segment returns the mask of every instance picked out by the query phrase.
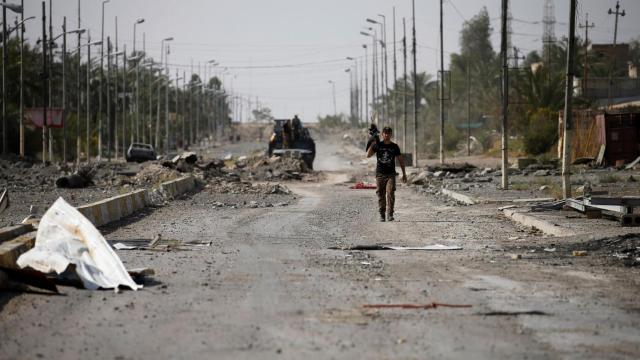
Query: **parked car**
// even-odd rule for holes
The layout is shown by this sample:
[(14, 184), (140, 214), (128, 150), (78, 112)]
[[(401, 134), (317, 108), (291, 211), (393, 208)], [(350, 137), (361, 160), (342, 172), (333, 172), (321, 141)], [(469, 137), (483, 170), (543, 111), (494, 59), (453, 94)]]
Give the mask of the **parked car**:
[(152, 145), (148, 144), (138, 143), (132, 143), (128, 149), (125, 156), (127, 162), (143, 162), (152, 160), (156, 160), (157, 156), (155, 151)]

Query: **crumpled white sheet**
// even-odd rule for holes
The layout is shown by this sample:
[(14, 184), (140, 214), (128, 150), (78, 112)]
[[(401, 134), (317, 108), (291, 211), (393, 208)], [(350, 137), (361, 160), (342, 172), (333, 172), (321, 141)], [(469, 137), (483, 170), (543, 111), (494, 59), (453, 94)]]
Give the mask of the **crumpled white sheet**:
[(64, 272), (70, 264), (74, 264), (76, 272), (86, 289), (93, 290), (100, 288), (117, 290), (121, 284), (135, 290), (143, 287), (134, 282), (119, 258), (104, 238), (91, 222), (72, 206), (60, 197), (47, 211), (42, 218), (39, 224), (34, 248), (23, 254), (18, 258), (17, 263), (21, 268), (29, 267), (44, 273), (54, 272), (60, 274)]

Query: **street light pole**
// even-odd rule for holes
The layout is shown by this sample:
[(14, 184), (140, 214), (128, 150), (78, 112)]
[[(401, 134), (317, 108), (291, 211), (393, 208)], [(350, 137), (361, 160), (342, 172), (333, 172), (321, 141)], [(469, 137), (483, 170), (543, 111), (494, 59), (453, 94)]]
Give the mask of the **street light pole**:
[(382, 42), (381, 47), (384, 52), (381, 56), (381, 61), (383, 61), (382, 72), (382, 83), (383, 87), (382, 91), (383, 101), (382, 105), (383, 117), (388, 125), (389, 124), (388, 113), (388, 62), (386, 28), (386, 19), (385, 15), (379, 14), (377, 15), (383, 19), (383, 21), (381, 25), (382, 29), (382, 34), (381, 34), (383, 38)]
[(327, 81), (332, 85), (333, 101), (334, 112), (334, 116), (337, 116), (336, 98), (335, 91), (335, 82), (331, 80)]
[[(77, 114), (76, 123), (76, 162), (79, 167), (81, 159), (81, 138), (80, 131), (81, 103), (81, 48), (81, 34), (82, 33), (78, 32), (77, 37), (77, 47), (78, 51), (77, 62), (78, 60), (77, 69), (77, 79), (76, 83), (77, 93), (77, 106), (76, 110)], [(78, 30), (81, 26), (81, 0), (78, 0), (77, 4), (78, 14)]]
[[(23, 14), (23, 5), (8, 4), (3, 0), (2, 7), (3, 22), (2, 27), (3, 27), (2, 48), (2, 124), (2, 153), (6, 154), (8, 150), (7, 137), (7, 129), (6, 106), (6, 64), (8, 63), (7, 26), (7, 21), (6, 12), (8, 8), (17, 13)], [(20, 120), (22, 123), (22, 116)]]
[[(139, 114), (139, 64), (142, 59), (141, 57), (136, 63), (136, 69), (135, 102), (135, 140), (138, 141), (140, 140), (139, 133), (139, 125), (140, 121)], [(138, 56), (140, 54), (136, 54), (136, 31), (137, 25), (143, 23), (146, 19), (140, 18), (134, 22), (133, 41), (133, 50), (134, 56)], [(131, 128), (132, 137), (133, 135), (133, 128)]]
[[(25, 33), (24, 23), (28, 20), (35, 19), (35, 16), (28, 17), (26, 20), (24, 17), (24, 12), (21, 12), (21, 21), (19, 25), (20, 41), (20, 98), (19, 121), (19, 149), (20, 157), (24, 159), (25, 153), (25, 143), (24, 114), (24, 68), (23, 64), (24, 46), (24, 31)], [(24, 8), (24, 0), (21, 0), (21, 7)]]
[(364, 58), (365, 65), (364, 73), (365, 81), (365, 85), (364, 89), (365, 95), (365, 101), (364, 105), (365, 111), (365, 119), (364, 123), (369, 122), (369, 98), (368, 93), (369, 95), (368, 86), (368, 56), (367, 45), (365, 44), (361, 46), (364, 48), (365, 54), (365, 60)]
[(107, 69), (106, 86), (107, 92), (106, 97), (107, 127), (107, 158), (110, 163), (111, 159), (111, 148), (112, 138), (111, 123), (112, 125), (111, 116), (111, 92), (110, 88), (111, 64), (111, 55), (112, 49), (111, 40), (109, 36), (107, 38)]
[[(42, 138), (42, 160), (46, 165), (46, 158), (47, 140), (46, 136), (47, 128), (47, 110), (48, 102), (47, 81), (48, 74), (47, 61), (47, 46), (46, 23), (46, 5), (45, 1), (42, 1), (42, 60), (43, 72), (42, 81), (43, 103)], [(3, 27), (6, 28), (6, 21), (3, 22)], [(3, 51), (6, 51), (6, 46), (3, 46)], [(3, 112), (5, 104), (4, 106), (5, 101), (3, 101)], [(3, 88), (4, 86), (4, 77), (3, 75)], [(5, 95), (5, 91), (3, 91), (3, 98)], [(3, 73), (4, 71), (4, 61), (3, 63)], [(3, 6), (3, 14), (5, 10)], [(6, 144), (5, 140), (2, 144)], [(3, 115), (3, 120), (5, 119)]]
[(62, 62), (62, 100), (63, 122), (63, 153), (62, 162), (65, 163), (67, 162), (67, 135), (66, 112), (66, 37), (67, 33), (66, 28), (66, 16), (63, 16), (63, 22), (62, 29), (63, 35)]
[(413, 130), (413, 163), (414, 167), (418, 168), (418, 159), (417, 142), (418, 126), (417, 124), (418, 120), (419, 102), (418, 95), (417, 72), (417, 42), (416, 38), (415, 17), (415, 0), (412, 0), (412, 44), (413, 66), (413, 76), (414, 98)]
[(90, 125), (91, 119), (91, 109), (90, 105), (91, 93), (90, 89), (91, 71), (91, 45), (101, 45), (102, 41), (91, 42), (90, 34), (88, 31), (87, 48), (87, 75), (86, 94), (87, 98), (86, 125), (86, 154), (87, 162), (90, 162), (90, 135), (91, 129)]
[(104, 16), (105, 4), (110, 2), (110, 0), (102, 0), (101, 27), (101, 38), (100, 42), (101, 48), (100, 57), (100, 86), (99, 97), (98, 120), (98, 159), (101, 160), (102, 156), (102, 104), (103, 100), (104, 66)]

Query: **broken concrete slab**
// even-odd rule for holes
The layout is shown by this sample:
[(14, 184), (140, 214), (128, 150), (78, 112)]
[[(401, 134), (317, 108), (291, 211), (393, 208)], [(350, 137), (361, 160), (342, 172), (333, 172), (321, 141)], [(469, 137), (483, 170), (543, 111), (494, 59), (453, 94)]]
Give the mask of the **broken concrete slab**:
[(8, 191), (9, 190), (5, 189), (4, 190), (0, 196), (0, 213), (2, 213), (5, 209), (9, 207), (10, 203), (9, 200)]
[(480, 202), (479, 201), (479, 200), (471, 197), (471, 196), (466, 195), (447, 189), (442, 188), (444, 189), (441, 189), (442, 194), (447, 196), (453, 199), (458, 202), (462, 203), (466, 205), (474, 205)]
[(0, 244), (0, 267), (11, 268), (18, 268), (16, 264), (18, 257), (32, 248), (35, 244), (36, 232), (32, 231), (16, 238), (12, 240), (7, 241)]
[(562, 237), (573, 236), (577, 234), (574, 231), (565, 227), (547, 221), (537, 217), (535, 215), (524, 213), (517, 209), (505, 209), (503, 212), (506, 217), (522, 225), (540, 230), (541, 231), (546, 234)]
[(13, 239), (21, 235), (25, 234), (34, 230), (33, 225), (29, 224), (20, 224), (18, 225), (10, 226), (8, 227), (0, 228), (0, 243)]

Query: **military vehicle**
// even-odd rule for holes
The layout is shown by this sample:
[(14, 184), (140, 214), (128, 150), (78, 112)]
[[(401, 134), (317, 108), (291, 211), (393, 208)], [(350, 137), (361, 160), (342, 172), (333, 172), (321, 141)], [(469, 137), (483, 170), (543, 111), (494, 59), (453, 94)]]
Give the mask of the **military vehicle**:
[(304, 127), (296, 115), (293, 119), (275, 119), (273, 133), (269, 142), (268, 152), (269, 156), (288, 156), (302, 159), (306, 164), (309, 169), (313, 169), (313, 163), (315, 158), (316, 152), (315, 142), (311, 137), (308, 129)]

